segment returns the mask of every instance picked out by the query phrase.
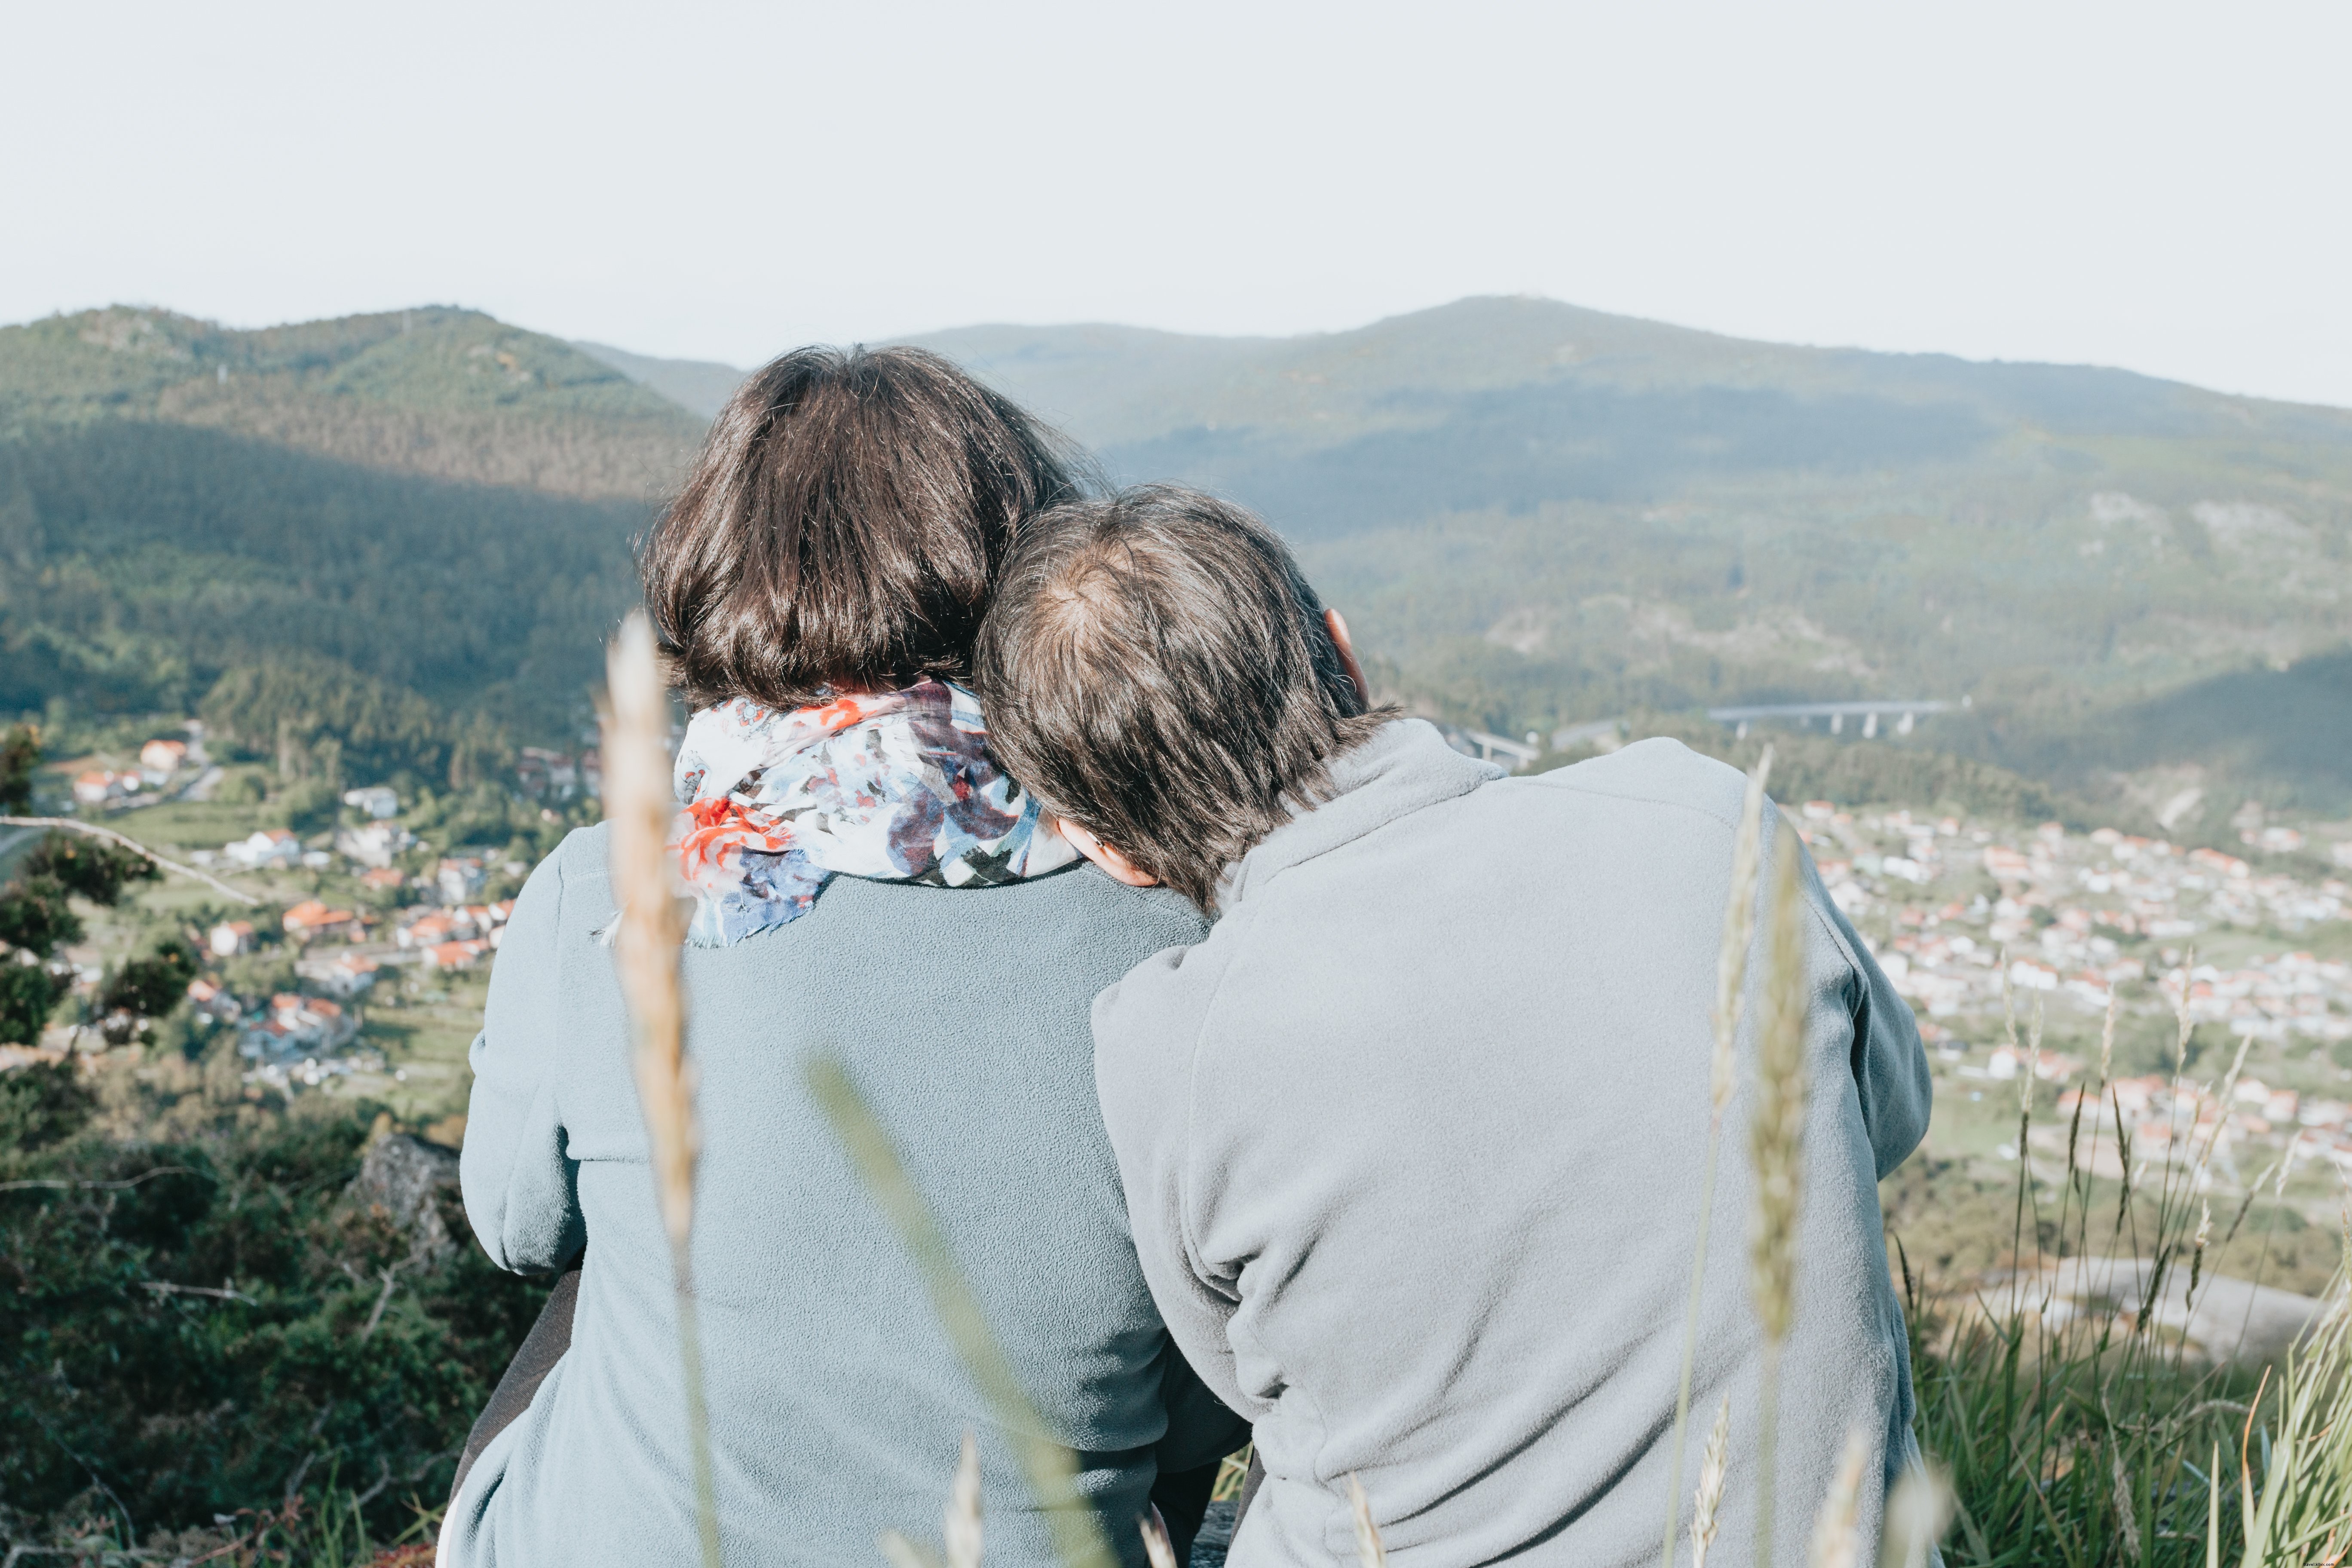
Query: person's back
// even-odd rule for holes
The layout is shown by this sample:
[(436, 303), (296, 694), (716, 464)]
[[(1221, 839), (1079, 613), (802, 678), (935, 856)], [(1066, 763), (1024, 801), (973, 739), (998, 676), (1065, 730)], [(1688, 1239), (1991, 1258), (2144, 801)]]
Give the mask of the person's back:
[[(1202, 1374), (1252, 1417), (1266, 1476), (1231, 1561), (1239, 1565), (1327, 1562), (1352, 1540), (1344, 1479), (1360, 1478), (1397, 1561), (1454, 1566), (1505, 1560), (1618, 1565), (1654, 1560), (1668, 1501), (1670, 1444), (1709, 1103), (1712, 1001), (1741, 775), (1664, 740), (1534, 779), (1508, 779), (1449, 750), (1425, 724), (1398, 722), (1335, 765), (1335, 798), (1268, 837), (1243, 861), (1206, 942), (1150, 962), (1097, 1004), (1098, 1080), (1134, 1203), (1161, 1205), (1171, 1223), (1138, 1228), (1155, 1290)], [(1876, 1474), (1911, 1458), (1905, 1338), (1880, 1246), (1874, 1180), (1916, 1144), (1926, 1116), (1908, 1011), (1882, 993), (1816, 884), (1805, 910), (1813, 994), (1801, 1281), (1780, 1419), (1781, 1560), (1794, 1561), (1850, 1429), (1865, 1436)], [(1701, 1323), (1686, 1489), (1718, 1400), (1730, 1396), (1732, 1464), (1721, 1551), (1747, 1561), (1758, 1448), (1759, 1340), (1747, 1296), (1745, 1089), (1729, 1119)]]
[[(640, 554), (648, 616), (665, 670), (692, 711), (677, 755), (666, 856), (693, 909), (682, 965), (701, 1142), (692, 1253), (720, 1531), (731, 1562), (874, 1564), (882, 1530), (934, 1541), (965, 1429), (979, 1432), (991, 1562), (1020, 1568), (1054, 1557), (1028, 1489), (940, 1322), (922, 1277), (803, 1085), (812, 1057), (836, 1058), (895, 1142), (1053, 1441), (1071, 1448), (1115, 1550), (1139, 1562), (1139, 1520), (1161, 1465), (1195, 1472), (1163, 1489), (1179, 1536), (1241, 1426), (1183, 1372), (1143, 1284), (1092, 1083), (1087, 1005), (1096, 992), (1148, 953), (1200, 934), (1196, 914), (1087, 871), (990, 752), (986, 715), (961, 683), (1003, 556), (1029, 516), (1077, 488), (1049, 436), (1018, 408), (937, 356), (904, 347), (788, 353), (740, 384)], [(554, 1270), (586, 1251), (575, 1290), (562, 1283), (468, 1438), (439, 1544), (444, 1566), (690, 1563), (698, 1556), (671, 1265), (656, 1211), (610, 937), (617, 916), (601, 830), (570, 837), (523, 889), (494, 969), (463, 1155), (467, 1211), (490, 1256), (517, 1270)]]
[[(1054, 509), (1024, 531), (977, 647), (976, 674), (1000, 754), (1090, 858), (1130, 885), (1166, 882), (1219, 917), (1205, 942), (1151, 959), (1096, 1004), (1097, 1075), (1147, 1278), (1176, 1341), (1213, 1389), (1252, 1421), (1265, 1478), (1233, 1544), (1234, 1568), (1327, 1562), (1352, 1551), (1351, 1477), (1399, 1563), (1458, 1568), (1506, 1560), (1613, 1566), (1655, 1560), (1671, 1514), (1687, 1515), (1700, 1441), (1728, 1397), (1730, 1473), (1717, 1552), (1750, 1556), (1759, 1496), (1762, 1336), (1746, 1289), (1751, 1067), (1730, 1107), (1702, 1300), (1689, 1462), (1674, 1486), (1672, 1436), (1711, 1104), (1712, 1007), (1744, 785), (1739, 773), (1662, 740), (1543, 776), (1517, 780), (1451, 751), (1430, 725), (1370, 710), (1343, 621), (1319, 605), (1278, 538), (1240, 509), (1192, 492), (1155, 488)], [(1794, 1328), (1785, 1350), (1772, 1561), (1795, 1563), (1851, 1436), (1872, 1459), (1858, 1486), (1863, 1540), (1874, 1539), (1885, 1479), (1913, 1456), (1905, 1329), (1887, 1274), (1874, 1186), (1925, 1131), (1929, 1083), (1914, 1022), (1792, 844), (1767, 853), (1767, 874), (1798, 856), (1808, 1073)], [(1743, 1065), (1754, 1058), (1767, 921), (1751, 948)]]
[[(1129, 1559), (1163, 1436), (1162, 1370), (1178, 1364), (1139, 1273), (1115, 1169), (1096, 1105), (1085, 1017), (1093, 994), (1149, 952), (1198, 937), (1199, 919), (1172, 896), (1140, 894), (1082, 868), (1003, 887), (950, 889), (835, 879), (803, 919), (721, 949), (688, 948), (684, 963), (702, 1136), (694, 1259), (722, 1536), (730, 1561), (874, 1564), (881, 1530), (934, 1540), (963, 1431), (980, 1431), (992, 1562), (1045, 1563), (1053, 1552), (1018, 1468), (934, 1314), (921, 1276), (802, 1085), (812, 1056), (836, 1057), (891, 1135), (1055, 1441), (1081, 1451), (1086, 1488)], [(461, 1492), (449, 1559), (472, 1563), (693, 1562), (695, 1536), (673, 1296), (611, 952), (598, 935), (614, 915), (601, 828), (575, 834), (532, 879), (508, 930), (482, 1042), (464, 1167), (468, 1214), (497, 1262), (551, 1269), (589, 1242), (570, 1347), (519, 1420), (489, 1446)], [(1210, 1447), (1231, 1428), (1208, 1422)]]

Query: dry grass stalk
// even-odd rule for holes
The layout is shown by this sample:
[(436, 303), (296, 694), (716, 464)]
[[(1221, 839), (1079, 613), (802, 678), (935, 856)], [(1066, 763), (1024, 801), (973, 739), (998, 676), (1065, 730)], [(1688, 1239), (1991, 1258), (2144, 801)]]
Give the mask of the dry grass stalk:
[(642, 613), (630, 615), (608, 652), (608, 703), (603, 716), (604, 802), (610, 828), (611, 872), (620, 909), (613, 944), (620, 983), (635, 1027), (635, 1076), (646, 1123), (658, 1206), (671, 1249), (702, 1561), (711, 1568), (720, 1560), (690, 1255), (697, 1142), (691, 1069), (683, 1058), (684, 1003), (677, 968), (684, 931), (666, 845), (675, 808), (667, 743), (668, 706), (649, 625)]
[(2142, 1555), (2137, 1513), (2137, 1500), (2122, 1453), (2118, 1450), (2111, 1450), (2115, 1501), (2119, 1530), (2128, 1560), (2138, 1561)]
[(1704, 1280), (1723, 1122), (1736, 1080), (1736, 1045), (1742, 1012), (1748, 953), (1752, 942), (1763, 808), (1774, 750), (1768, 743), (1747, 778), (1740, 817), (1736, 830), (1725, 917), (1718, 954), (1718, 990), (1713, 1015), (1713, 1047), (1710, 1076), (1710, 1121), (1703, 1163), (1700, 1212), (1695, 1244), (1671, 1452), (1661, 1568), (1672, 1568)]
[(938, 1557), (897, 1531), (885, 1531), (878, 1539), (879, 1548), (892, 1568), (943, 1568)]
[(1950, 1483), (1938, 1473), (1916, 1466), (1905, 1473), (1887, 1497), (1879, 1560), (1880, 1568), (1925, 1568), (1953, 1517), (1955, 1499)]
[(1764, 1339), (1759, 1448), (1758, 1563), (1769, 1568), (1772, 1545), (1780, 1350), (1793, 1320), (1805, 1108), (1807, 1026), (1811, 997), (1806, 959), (1801, 847), (1794, 833), (1783, 826), (1777, 847), (1769, 964), (1764, 992), (1765, 1007), (1758, 1035), (1758, 1075), (1748, 1137), (1756, 1191), (1750, 1234), (1750, 1295)]
[(1735, 1048), (1741, 1011), (1748, 952), (1752, 940), (1763, 806), (1774, 752), (1768, 743), (1747, 779), (1740, 818), (1737, 828), (1723, 932), (1718, 955), (1718, 992), (1713, 1014), (1714, 1050), (1711, 1065), (1711, 1102), (1714, 1116), (1719, 1120), (1728, 1105), (1735, 1081)]
[(1703, 1568), (1719, 1528), (1719, 1509), (1727, 1476), (1729, 1426), (1729, 1399), (1727, 1394), (1722, 1401), (1706, 1445), (1695, 1498), (1690, 1536), (1692, 1551), (1691, 1568)]
[(2212, 1218), (2210, 1198), (2200, 1198), (2200, 1219), (2194, 1234), (2192, 1245), (2191, 1276), (2184, 1305), (2185, 1311), (2193, 1312), (2196, 1295), (2200, 1283), (2203, 1260), (2211, 1237)]
[(1860, 1490), (1864, 1469), (1869, 1456), (1868, 1445), (1862, 1432), (1850, 1432), (1840, 1463), (1816, 1519), (1808, 1558), (1809, 1568), (1856, 1568), (1861, 1551), (1859, 1521)]
[(1180, 1568), (1172, 1544), (1156, 1511), (1142, 1518), (1139, 1526), (1150, 1568)]
[(1351, 1472), (1349, 1479), (1349, 1490), (1360, 1568), (1385, 1568), (1385, 1549), (1371, 1517), (1368, 1496), (1355, 1474)]
[(2113, 1053), (2119, 1013), (2119, 991), (2111, 981), (2102, 1031), (2099, 1064), (2099, 1083), (2103, 1088), (2111, 1078)]
[(975, 1436), (968, 1430), (963, 1436), (961, 1453), (944, 1517), (944, 1539), (948, 1568), (982, 1568), (983, 1541), (980, 1466)]

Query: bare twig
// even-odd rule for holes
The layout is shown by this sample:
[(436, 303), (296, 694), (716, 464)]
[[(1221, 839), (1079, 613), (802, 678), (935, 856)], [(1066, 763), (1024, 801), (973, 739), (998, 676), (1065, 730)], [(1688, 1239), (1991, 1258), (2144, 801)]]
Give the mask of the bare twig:
[(383, 1288), (360, 1335), (361, 1342), (365, 1342), (378, 1328), (397, 1285), (397, 1266), (382, 1268)]
[(42, 1189), (65, 1190), (119, 1191), (131, 1189), (147, 1181), (167, 1174), (190, 1174), (209, 1177), (209, 1173), (190, 1167), (166, 1166), (151, 1170), (136, 1177), (116, 1181), (79, 1181), (62, 1179), (29, 1179), (0, 1183), (0, 1192)]
[(254, 1298), (229, 1288), (210, 1288), (184, 1285), (162, 1281), (139, 1281), (140, 1288), (161, 1294), (191, 1295), (252, 1305), (258, 1305)]
[(205, 872), (172, 861), (121, 833), (72, 818), (12, 816), (0, 816), (0, 826), (50, 828), (73, 832), (114, 843), (140, 855), (163, 869), (203, 882), (227, 897), (248, 907), (258, 907), (264, 900), (234, 888)]

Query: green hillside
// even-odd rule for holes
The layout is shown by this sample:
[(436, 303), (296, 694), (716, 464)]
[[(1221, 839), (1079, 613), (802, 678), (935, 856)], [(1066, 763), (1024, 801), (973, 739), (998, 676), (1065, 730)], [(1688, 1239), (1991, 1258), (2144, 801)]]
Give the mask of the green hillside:
[(646, 499), (672, 482), (701, 434), (701, 419), (572, 346), (467, 310), (429, 308), (241, 331), (163, 311), (117, 307), (0, 329), (0, 434), (108, 418), (167, 423), (239, 434), (368, 467), (570, 495)]
[[(1111, 478), (1201, 483), (1254, 504), (1298, 542), (1317, 580), (1350, 612), (1383, 682), (1423, 711), (1513, 734), (1637, 710), (1664, 714), (1728, 702), (1907, 696), (1972, 700), (1908, 742), (1999, 763), (2128, 812), (2200, 790), (2223, 814), (2246, 794), (2314, 812), (2352, 809), (2352, 412), (2231, 397), (2121, 372), (1759, 344), (1529, 299), (1482, 299), (1339, 332), (1284, 339), (1204, 338), (1111, 326), (967, 328), (919, 340), (964, 363), (1095, 449)], [(200, 703), (229, 672), (299, 657), (316, 679), (361, 680), (383, 712), (415, 696), (467, 732), (486, 722), (514, 741), (576, 723), (600, 633), (632, 594), (625, 551), (739, 371), (542, 338), (467, 310), (428, 309), (244, 332), (118, 307), (0, 331), (0, 710), (66, 700), (121, 709)], [(359, 700), (347, 691), (303, 709), (307, 725)], [(236, 688), (263, 694), (299, 688), (282, 676)]]
[(604, 637), (635, 593), (627, 548), (691, 452), (703, 421), (570, 346), (464, 310), (422, 310), (238, 332), (163, 312), (116, 309), (0, 329), (0, 713), (58, 708), (67, 714), (205, 711), (228, 737), (299, 769), (321, 741), (345, 770), (465, 773), (515, 743), (577, 735)]
[(1397, 693), (1434, 711), (1511, 734), (1639, 709), (1876, 696), (1973, 697), (1968, 717), (1934, 720), (1916, 737), (2129, 804), (2190, 781), (2326, 811), (2352, 810), (2352, 702), (2339, 655), (2352, 626), (2352, 412), (2231, 397), (2122, 372), (1759, 344), (1528, 299), (1471, 300), (1345, 332), (1278, 340), (1197, 339), (1118, 328), (977, 328), (924, 337), (1095, 447), (1117, 479), (1180, 479), (1247, 500), (1298, 542), (1318, 583), (1348, 606)]

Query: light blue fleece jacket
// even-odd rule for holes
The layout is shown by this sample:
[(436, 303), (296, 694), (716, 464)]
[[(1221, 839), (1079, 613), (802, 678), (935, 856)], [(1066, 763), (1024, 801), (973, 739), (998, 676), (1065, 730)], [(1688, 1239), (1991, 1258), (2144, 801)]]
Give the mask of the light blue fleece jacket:
[[(1267, 1477), (1232, 1547), (1232, 1568), (1286, 1568), (1353, 1560), (1347, 1479), (1360, 1476), (1397, 1568), (1464, 1568), (1501, 1562), (1617, 1568), (1656, 1563), (1668, 1502), (1669, 1448), (1710, 1110), (1711, 1013), (1742, 776), (1664, 739), (1538, 777), (1514, 778), (1452, 752), (1428, 724), (1400, 720), (1337, 762), (1334, 798), (1278, 828), (1228, 872), (1207, 940), (1149, 960), (1100, 998), (1094, 1012), (1098, 1081), (1147, 1277), (1178, 1342), (1213, 1391), (1252, 1419)], [(1886, 1266), (1876, 1187), (1925, 1133), (1930, 1079), (1913, 1018), (1806, 862), (1803, 879), (1809, 1079), (1795, 1327), (1784, 1354), (1773, 1562), (1797, 1563), (1850, 1431), (1868, 1447), (1862, 1527), (1874, 1540), (1885, 1479), (1915, 1456), (1906, 1332)], [(1717, 1403), (1729, 1397), (1731, 1465), (1715, 1562), (1754, 1562), (1760, 1339), (1748, 1293), (1748, 1119), (1768, 920), (1751, 952), (1740, 1086), (1729, 1110), (1704, 1289), (1683, 1515)]]
[[(1054, 1440), (1077, 1452), (1082, 1482), (1121, 1554), (1140, 1564), (1139, 1517), (1159, 1466), (1196, 1467), (1239, 1445), (1239, 1423), (1201, 1393), (1170, 1342), (1139, 1272), (1093, 1084), (1087, 1008), (1096, 993), (1150, 952), (1199, 938), (1203, 925), (1178, 899), (1135, 892), (1087, 867), (1006, 887), (948, 889), (835, 879), (799, 921), (724, 949), (687, 949), (683, 962), (702, 1137), (693, 1251), (726, 1561), (877, 1568), (884, 1529), (935, 1543), (963, 1432), (980, 1433), (990, 1563), (1044, 1568), (1055, 1556), (1009, 1447), (936, 1320), (922, 1278), (801, 1085), (808, 1055), (835, 1055), (892, 1137)], [(613, 953), (596, 935), (614, 916), (602, 827), (573, 834), (528, 882), (495, 963), (463, 1153), (463, 1194), (477, 1237), (503, 1268), (550, 1271), (587, 1248), (571, 1345), (523, 1415), (488, 1446), (447, 1512), (440, 1561), (461, 1568), (698, 1563), (670, 1263), (656, 1205)]]

